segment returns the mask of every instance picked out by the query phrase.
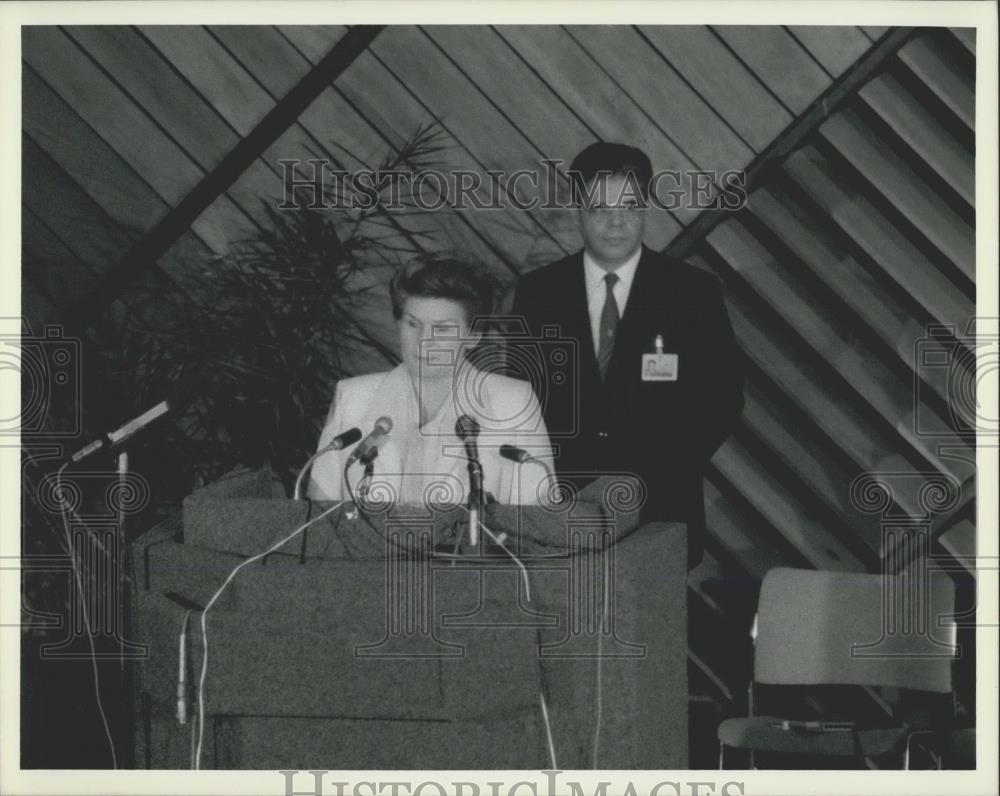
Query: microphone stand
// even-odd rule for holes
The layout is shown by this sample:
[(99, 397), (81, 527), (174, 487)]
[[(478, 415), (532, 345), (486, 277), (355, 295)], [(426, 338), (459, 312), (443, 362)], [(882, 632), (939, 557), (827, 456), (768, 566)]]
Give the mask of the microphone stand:
[(481, 517), (484, 506), (483, 493), (483, 472), (478, 453), (477, 438), (480, 431), (479, 423), (471, 416), (464, 414), (456, 420), (455, 429), (456, 436), (463, 442), (468, 463), (469, 481), (468, 511), (469, 515), (469, 541), (472, 548), (478, 548)]
[(116, 575), (119, 587), (119, 599), (114, 607), (115, 615), (114, 627), (120, 629), (119, 640), (119, 660), (121, 678), (125, 678), (125, 614), (124, 605), (127, 586), (126, 581), (126, 574), (128, 570), (125, 564), (127, 552), (127, 545), (124, 503), (127, 492), (127, 481), (129, 469), (129, 459), (127, 451), (123, 451), (118, 454), (117, 469), (119, 489), (119, 501), (116, 526), (117, 547), (114, 551)]
[(363, 476), (358, 488), (358, 498), (359, 502), (366, 500), (370, 488), (374, 473), (374, 461), (378, 455), (378, 447), (372, 447), (371, 451), (360, 458), (360, 461), (364, 466)]
[(468, 466), (470, 489), (468, 501), (469, 523), (469, 534), (470, 546), (474, 548), (479, 545), (479, 535), (481, 518), (484, 504), (483, 495), (483, 472), (481, 464), (477, 459), (469, 456)]

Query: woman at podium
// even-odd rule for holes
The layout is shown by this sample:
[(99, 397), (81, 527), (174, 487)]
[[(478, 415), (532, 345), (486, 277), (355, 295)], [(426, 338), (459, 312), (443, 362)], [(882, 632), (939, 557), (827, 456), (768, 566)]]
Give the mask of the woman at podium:
[(366, 457), (343, 472), (353, 448), (321, 454), (312, 467), (307, 494), (314, 499), (339, 500), (349, 496), (345, 476), (355, 495), (360, 487), (369, 498), (410, 503), (461, 503), (469, 496), (469, 454), (479, 455), (484, 493), (505, 504), (536, 504), (545, 501), (552, 485), (549, 476), (552, 453), (540, 406), (530, 383), (493, 372), (503, 363), (492, 360), (482, 341), (482, 329), (493, 313), (497, 293), (494, 282), (480, 269), (454, 258), (426, 257), (410, 261), (389, 285), (392, 310), (398, 329), (402, 362), (392, 370), (340, 380), (319, 441), (320, 451), (341, 432), (356, 427), (367, 436), (382, 417), (391, 419), (392, 431), (378, 439), (377, 456), (364, 467)]

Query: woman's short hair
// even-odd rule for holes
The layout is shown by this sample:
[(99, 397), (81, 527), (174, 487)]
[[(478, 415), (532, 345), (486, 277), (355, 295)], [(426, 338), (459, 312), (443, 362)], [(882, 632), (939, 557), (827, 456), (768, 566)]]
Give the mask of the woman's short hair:
[(499, 282), (492, 277), (484, 264), (478, 264), (469, 258), (439, 255), (427, 255), (418, 257), (406, 263), (390, 282), (390, 291), (393, 315), (397, 321), (402, 317), (404, 301), (408, 297), (441, 298), (453, 300), (460, 303), (466, 312), (466, 320), (470, 325), (478, 318), (487, 318), (493, 314), (499, 291)]

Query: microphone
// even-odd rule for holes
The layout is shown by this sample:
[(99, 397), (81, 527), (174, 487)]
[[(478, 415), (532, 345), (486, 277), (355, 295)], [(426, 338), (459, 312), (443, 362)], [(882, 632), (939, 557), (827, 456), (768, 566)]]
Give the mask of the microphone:
[(300, 500), (302, 483), (304, 477), (315, 460), (325, 453), (341, 450), (357, 441), (362, 435), (359, 428), (354, 427), (337, 435), (325, 446), (312, 455), (303, 466), (297, 475), (293, 495), (293, 500)]
[(158, 418), (177, 408), (172, 401), (163, 400), (147, 411), (128, 421), (116, 429), (107, 433), (75, 452), (66, 460), (67, 464), (79, 462), (94, 453), (106, 447), (110, 450), (118, 446), (143, 429)]
[(337, 435), (319, 452), (337, 451), (355, 443), (362, 437), (362, 433), (359, 428), (354, 427)]
[(106, 449), (111, 450), (119, 446), (163, 415), (180, 412), (202, 393), (204, 386), (203, 381), (195, 376), (189, 374), (167, 389), (167, 397), (143, 413), (129, 420), (117, 428), (97, 438), (75, 452), (64, 460), (65, 465), (78, 463), (99, 450)]
[(477, 439), (480, 431), (480, 427), (477, 421), (467, 414), (463, 414), (457, 419), (455, 429), (456, 434), (463, 442), (465, 446), (467, 458), (478, 461), (478, 448)]
[(508, 444), (504, 444), (500, 446), (499, 452), (502, 457), (509, 460), (520, 464), (529, 463), (536, 463), (545, 466), (543, 462), (527, 451), (521, 448)]
[(389, 417), (383, 416), (376, 421), (373, 429), (357, 446), (352, 452), (347, 461), (344, 467), (349, 467), (363, 457), (370, 461), (377, 455), (377, 445), (378, 441), (381, 437), (390, 433), (393, 427), (393, 422)]
[[(499, 449), (500, 456), (519, 465), (530, 464), (534, 464), (543, 468), (548, 478), (552, 478), (552, 471), (547, 463), (522, 448), (508, 444), (502, 444)], [(548, 503), (550, 498), (543, 498), (543, 502)]]
[(483, 507), (483, 473), (481, 464), (479, 460), (477, 439), (480, 429), (478, 422), (467, 414), (463, 414), (456, 420), (455, 431), (456, 435), (463, 441), (468, 461), (468, 469), (470, 481), (469, 508), (469, 525), (470, 545), (475, 548), (478, 544), (480, 514)]

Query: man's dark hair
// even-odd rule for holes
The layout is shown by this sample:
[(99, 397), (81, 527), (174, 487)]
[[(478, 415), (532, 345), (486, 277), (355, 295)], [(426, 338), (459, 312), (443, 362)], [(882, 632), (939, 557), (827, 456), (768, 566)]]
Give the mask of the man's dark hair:
[(393, 315), (397, 321), (402, 317), (404, 300), (409, 296), (450, 299), (458, 302), (464, 307), (468, 323), (472, 324), (477, 318), (487, 318), (492, 314), (499, 291), (499, 284), (488, 271), (485, 265), (472, 263), (471, 259), (437, 255), (425, 255), (409, 260), (390, 282), (390, 293)]
[(595, 142), (584, 149), (575, 157), (570, 166), (569, 174), (571, 181), (574, 201), (578, 204), (583, 204), (587, 198), (587, 185), (600, 174), (628, 177), (639, 192), (643, 201), (648, 200), (649, 184), (652, 178), (652, 166), (649, 158), (641, 149), (621, 143)]

